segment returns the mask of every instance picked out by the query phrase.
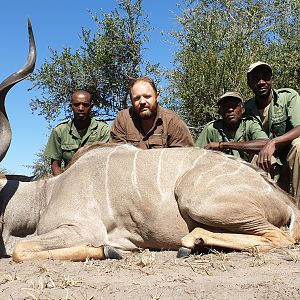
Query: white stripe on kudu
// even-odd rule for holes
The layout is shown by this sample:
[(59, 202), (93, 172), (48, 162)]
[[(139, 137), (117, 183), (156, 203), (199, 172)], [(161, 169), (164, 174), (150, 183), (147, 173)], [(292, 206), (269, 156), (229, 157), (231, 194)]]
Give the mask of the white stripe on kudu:
[(131, 174), (131, 179), (133, 186), (133, 188), (136, 192), (140, 200), (142, 199), (142, 197), (139, 188), (137, 174), (137, 163), (139, 151), (136, 151), (134, 154), (133, 162), (133, 166)]
[[(2, 215), (6, 221), (3, 225), (3, 238), (5, 246), (11, 234), (18, 231), (31, 233), (38, 227), (38, 235), (19, 242), (13, 251), (13, 260), (20, 261), (45, 258), (77, 260), (84, 260), (88, 257), (96, 259), (119, 257), (118, 251), (136, 250), (141, 248), (160, 249), (178, 249), (183, 246), (185, 252), (193, 250), (197, 241), (202, 241), (204, 246), (213, 247), (222, 247), (238, 250), (249, 250), (255, 248), (262, 252), (275, 247), (285, 247), (293, 244), (300, 239), (300, 213), (293, 199), (255, 169), (241, 161), (217, 152), (194, 148), (175, 148), (142, 150), (129, 146), (103, 145), (99, 147), (92, 147), (80, 156), (62, 175), (37, 183), (23, 183), (11, 194), (15, 185), (13, 181), (0, 180), (1, 198), (8, 203)], [(293, 225), (289, 234), (281, 230), (281, 226), (290, 226), (290, 219)], [(30, 213), (25, 209), (34, 207), (39, 212), (43, 210), (42, 215)], [(30, 232), (27, 225), (32, 223)]]

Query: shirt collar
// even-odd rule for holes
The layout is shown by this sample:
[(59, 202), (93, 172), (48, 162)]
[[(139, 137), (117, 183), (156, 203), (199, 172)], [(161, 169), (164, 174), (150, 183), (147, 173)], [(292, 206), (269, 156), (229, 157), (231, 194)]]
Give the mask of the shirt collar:
[[(74, 124), (74, 119), (72, 119), (74, 118), (70, 119), (67, 123), (69, 127), (69, 132), (73, 135), (79, 138), (81, 138)], [(91, 122), (88, 128), (87, 127), (87, 132), (89, 132), (91, 130), (95, 129), (98, 125), (96, 120), (93, 116), (91, 119)]]

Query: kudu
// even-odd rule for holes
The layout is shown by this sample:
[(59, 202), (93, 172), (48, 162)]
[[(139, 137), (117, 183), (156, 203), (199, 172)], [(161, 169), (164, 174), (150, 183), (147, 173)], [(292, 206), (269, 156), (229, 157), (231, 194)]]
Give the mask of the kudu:
[[(211, 247), (222, 247), (240, 250), (258, 249), (263, 250), (291, 245), (300, 239), (300, 213), (292, 198), (248, 164), (221, 153), (193, 148), (181, 148), (141, 150), (129, 145), (93, 145), (79, 151), (70, 166), (60, 176), (34, 182), (22, 182), (4, 179), (0, 180), (1, 198), (2, 236), (4, 241), (1, 251), (5, 254), (5, 245), (11, 236), (23, 237), (30, 234), (35, 234), (18, 242), (11, 256), (15, 262), (33, 259), (62, 259), (80, 261), (89, 258), (97, 259), (112, 258), (119, 258), (119, 252), (136, 250), (141, 248), (181, 250), (178, 256), (184, 256), (198, 244)], [(31, 29), (30, 34), (30, 54), (25, 68), (11, 76), (1, 86), (5, 93), (15, 83), (25, 77), (33, 69), (35, 58), (35, 50)], [(1, 139), (6, 139), (8, 124), (1, 122)], [(4, 94), (1, 98), (2, 117), (7, 120), (4, 108)], [(278, 228), (285, 225), (289, 227), (288, 232)], [(2, 158), (7, 150), (6, 146), (2, 148)]]

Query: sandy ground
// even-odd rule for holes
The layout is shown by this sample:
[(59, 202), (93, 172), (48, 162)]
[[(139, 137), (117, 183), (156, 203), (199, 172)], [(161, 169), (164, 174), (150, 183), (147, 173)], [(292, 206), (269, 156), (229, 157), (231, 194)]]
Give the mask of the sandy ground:
[(227, 253), (214, 251), (184, 259), (177, 259), (174, 251), (151, 252), (147, 250), (139, 253), (133, 253), (120, 260), (93, 261), (89, 260), (81, 263), (49, 260), (19, 263), (12, 262), (11, 258), (2, 259), (0, 266), (0, 299), (123, 299), (262, 299), (300, 299), (300, 245), (287, 249), (274, 250), (270, 253), (239, 253), (235, 252)]

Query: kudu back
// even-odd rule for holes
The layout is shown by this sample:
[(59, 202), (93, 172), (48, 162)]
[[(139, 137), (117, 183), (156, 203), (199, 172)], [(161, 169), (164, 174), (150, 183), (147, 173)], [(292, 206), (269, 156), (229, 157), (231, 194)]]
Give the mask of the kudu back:
[[(240, 250), (249, 250), (255, 247), (259, 250), (268, 250), (274, 247), (284, 247), (294, 244), (300, 237), (299, 211), (293, 202), (292, 198), (246, 163), (220, 153), (196, 148), (182, 148), (142, 150), (126, 145), (101, 145), (98, 147), (94, 146), (80, 157), (61, 175), (44, 181), (25, 183), (15, 191), (11, 201), (15, 201), (14, 208), (17, 209), (17, 203), (30, 195), (30, 203), (34, 203), (33, 217), (24, 216), (22, 224), (36, 224), (36, 235), (20, 242), (16, 245), (13, 255), (15, 261), (52, 258), (57, 259), (84, 260), (88, 258), (101, 259), (112, 257), (118, 257), (117, 252), (130, 251), (142, 248), (178, 250), (182, 245), (186, 249), (190, 250), (200, 243), (204, 246), (222, 247)], [(287, 233), (279, 228), (286, 225), (291, 229)]]

